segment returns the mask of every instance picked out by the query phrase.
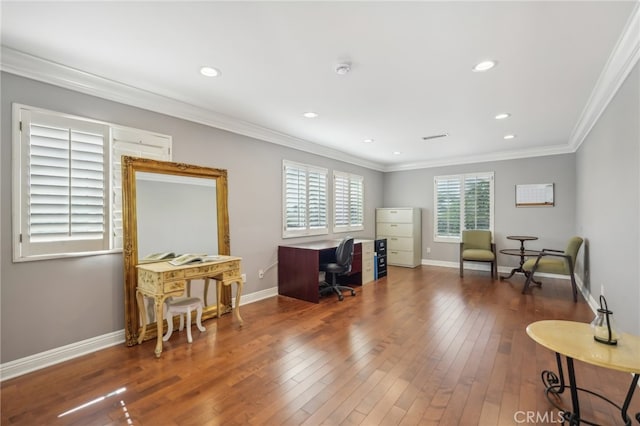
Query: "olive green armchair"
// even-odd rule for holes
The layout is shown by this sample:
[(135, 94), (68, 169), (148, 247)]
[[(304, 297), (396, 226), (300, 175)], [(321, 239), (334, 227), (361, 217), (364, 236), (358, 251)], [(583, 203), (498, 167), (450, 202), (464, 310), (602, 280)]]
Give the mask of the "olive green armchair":
[(492, 236), (491, 231), (481, 230), (464, 230), (462, 233), (462, 241), (460, 244), (460, 277), (463, 277), (463, 273), (464, 269), (463, 265), (464, 261), (481, 262), (486, 262), (491, 264), (491, 278), (497, 277), (497, 262), (496, 249), (495, 245), (492, 241)]
[(564, 251), (549, 249), (543, 249), (538, 256), (527, 260), (523, 265), (527, 278), (522, 293), (525, 293), (529, 288), (531, 281), (536, 281), (532, 278), (536, 272), (547, 273), (570, 276), (572, 286), (574, 302), (577, 302), (577, 289), (574, 272), (577, 256), (583, 241), (582, 237), (574, 236), (569, 241)]

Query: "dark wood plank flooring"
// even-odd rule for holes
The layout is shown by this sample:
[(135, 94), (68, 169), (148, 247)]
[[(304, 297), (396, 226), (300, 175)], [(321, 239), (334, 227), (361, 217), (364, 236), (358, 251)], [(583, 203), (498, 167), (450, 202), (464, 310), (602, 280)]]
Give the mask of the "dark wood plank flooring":
[[(526, 324), (543, 319), (563, 319), (589, 322), (594, 315), (582, 299), (574, 305), (568, 281), (545, 279), (543, 288), (533, 288), (530, 295), (521, 295), (523, 277), (517, 276), (506, 282), (492, 281), (486, 272), (467, 270), (461, 280), (456, 269), (424, 266), (412, 269), (390, 267), (388, 277), (357, 289), (357, 295), (338, 302), (335, 296), (322, 298), (319, 305), (279, 296), (241, 307), (245, 325), (240, 328), (231, 314), (205, 322), (206, 333), (193, 328), (194, 342), (187, 345), (185, 331), (173, 334), (160, 359), (153, 357), (154, 341), (133, 347), (117, 346), (1, 383), (1, 425), (323, 425), (473, 425), (560, 424), (556, 409), (546, 399), (540, 377), (541, 369), (555, 369), (555, 354), (534, 343), (525, 333)], [(575, 362), (579, 386), (597, 390), (621, 404), (631, 379), (630, 375)], [(604, 425), (621, 424), (619, 412), (600, 400), (585, 393), (580, 400), (584, 416)], [(631, 414), (640, 411), (640, 390), (633, 398)], [(570, 403), (568, 392), (562, 399)]]

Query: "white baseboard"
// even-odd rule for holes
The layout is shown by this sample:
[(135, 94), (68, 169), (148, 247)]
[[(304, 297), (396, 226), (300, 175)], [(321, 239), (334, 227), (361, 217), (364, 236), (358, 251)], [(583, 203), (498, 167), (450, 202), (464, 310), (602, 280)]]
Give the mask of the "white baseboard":
[(9, 379), (50, 366), (103, 349), (120, 344), (125, 343), (124, 330), (120, 330), (111, 333), (74, 343), (19, 359), (5, 363), (0, 365), (0, 382)]
[[(0, 382), (44, 368), (75, 358), (103, 349), (125, 343), (125, 335), (124, 329), (60, 347), (9, 362), (0, 364)], [(277, 286), (268, 289), (248, 294), (242, 296), (241, 305), (253, 303), (270, 297), (277, 296), (278, 292)]]

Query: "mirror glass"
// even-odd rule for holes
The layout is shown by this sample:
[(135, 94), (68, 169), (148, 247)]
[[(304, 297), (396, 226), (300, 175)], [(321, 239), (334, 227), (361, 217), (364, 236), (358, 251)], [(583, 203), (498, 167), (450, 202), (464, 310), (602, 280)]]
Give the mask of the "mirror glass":
[(158, 174), (159, 173), (136, 172), (136, 194), (138, 249), (139, 261), (152, 253), (173, 252), (177, 255), (188, 253), (218, 254), (216, 188), (216, 180), (212, 179)]
[[(122, 158), (124, 250), (125, 288), (125, 330), (127, 346), (136, 344), (141, 328), (140, 314), (135, 297), (137, 282), (137, 264), (153, 261), (147, 257), (161, 253), (177, 255), (188, 253), (217, 254), (229, 254), (226, 170), (209, 168), (191, 165), (128, 157)], [(210, 318), (216, 314), (215, 290), (206, 292), (204, 280), (192, 280), (189, 286), (191, 295), (202, 298), (205, 303), (203, 319)], [(152, 299), (145, 298), (148, 325), (145, 340), (155, 338), (155, 312)], [(231, 310), (230, 288), (225, 287), (222, 299), (224, 313)]]

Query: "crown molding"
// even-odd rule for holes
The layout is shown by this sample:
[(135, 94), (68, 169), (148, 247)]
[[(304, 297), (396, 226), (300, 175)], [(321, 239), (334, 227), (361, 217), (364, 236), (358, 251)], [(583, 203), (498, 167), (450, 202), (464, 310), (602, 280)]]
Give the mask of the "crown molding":
[(564, 144), (538, 148), (498, 152), (481, 155), (461, 156), (444, 158), (431, 161), (410, 163), (400, 164), (402, 165), (387, 166), (384, 171), (389, 172), (402, 171), (450, 166), (465, 164), (493, 162), (545, 156), (566, 154), (576, 152), (568, 146)]
[(382, 171), (383, 165), (362, 159), (337, 150), (301, 139), (181, 101), (86, 72), (22, 52), (2, 45), (0, 69), (6, 72), (75, 91), (109, 100), (152, 111), (268, 142), (375, 170)]
[(264, 141), (382, 172), (389, 172), (484, 162), (563, 154), (576, 152), (640, 58), (640, 2), (635, 7), (590, 96), (588, 101), (571, 133), (567, 144), (528, 150), (509, 151), (480, 155), (445, 158), (431, 161), (387, 165), (370, 161), (324, 146), (178, 100), (118, 82), (24, 53), (2, 45), (0, 69), (6, 72), (109, 100), (164, 114)]
[(636, 2), (635, 7), (622, 33), (600, 75), (585, 107), (569, 138), (569, 144), (573, 152), (577, 151), (592, 129), (640, 58), (640, 2)]

